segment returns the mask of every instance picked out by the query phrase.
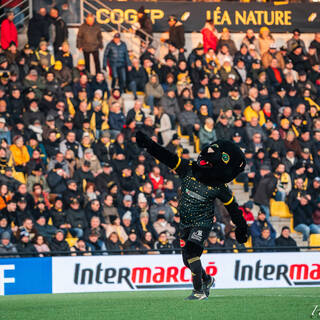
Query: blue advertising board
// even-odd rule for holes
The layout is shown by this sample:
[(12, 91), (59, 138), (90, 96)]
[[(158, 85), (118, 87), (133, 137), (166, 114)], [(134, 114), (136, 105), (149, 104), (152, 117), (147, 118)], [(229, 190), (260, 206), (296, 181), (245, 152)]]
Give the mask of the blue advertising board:
[(52, 293), (52, 258), (20, 258), (0, 259), (0, 295), (34, 294), (39, 294)]

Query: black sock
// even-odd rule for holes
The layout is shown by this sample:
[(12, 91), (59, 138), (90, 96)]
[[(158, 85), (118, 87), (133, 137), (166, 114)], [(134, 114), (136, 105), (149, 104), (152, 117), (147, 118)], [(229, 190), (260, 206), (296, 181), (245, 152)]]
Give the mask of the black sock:
[(205, 271), (202, 267), (202, 280), (204, 281), (208, 281), (210, 279), (208, 273), (207, 275)]
[(202, 268), (201, 264), (200, 257), (195, 257), (188, 260), (188, 261), (192, 275), (192, 279), (194, 288), (196, 291), (202, 291)]

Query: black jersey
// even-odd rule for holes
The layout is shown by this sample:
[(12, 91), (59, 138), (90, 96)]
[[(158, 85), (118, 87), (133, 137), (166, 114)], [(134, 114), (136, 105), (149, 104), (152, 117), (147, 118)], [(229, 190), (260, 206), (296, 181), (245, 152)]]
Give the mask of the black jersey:
[(192, 171), (193, 161), (179, 160), (175, 170), (181, 178), (181, 196), (180, 196), (178, 209), (181, 219), (181, 228), (196, 227), (200, 227), (211, 228), (213, 224), (214, 208), (214, 199), (219, 198), (226, 206), (233, 201), (233, 197), (232, 192), (226, 184), (215, 186), (209, 186), (202, 183), (195, 178)]

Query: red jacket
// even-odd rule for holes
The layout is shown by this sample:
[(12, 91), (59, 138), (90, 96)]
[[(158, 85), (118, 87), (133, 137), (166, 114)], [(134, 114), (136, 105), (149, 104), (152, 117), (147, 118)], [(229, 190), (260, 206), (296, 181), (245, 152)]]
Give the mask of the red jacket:
[(159, 189), (159, 187), (163, 188), (164, 180), (165, 179), (161, 176), (157, 178), (154, 176), (152, 172), (149, 174), (149, 178), (153, 186), (153, 190), (155, 191)]
[(218, 40), (218, 39), (214, 33), (213, 31), (208, 28), (203, 28), (201, 31), (201, 32), (203, 36), (203, 43), (204, 51), (205, 53), (211, 48), (215, 50), (213, 51), (216, 51)]
[(18, 46), (18, 36), (16, 27), (13, 22), (12, 22), (7, 19), (6, 19), (2, 22), (1, 27), (1, 46), (3, 50), (6, 50), (9, 46), (12, 41)]
[(245, 222), (252, 222), (253, 224), (254, 220), (254, 217), (251, 211), (246, 211), (243, 207), (239, 207), (240, 210), (242, 211), (244, 219), (247, 221)]

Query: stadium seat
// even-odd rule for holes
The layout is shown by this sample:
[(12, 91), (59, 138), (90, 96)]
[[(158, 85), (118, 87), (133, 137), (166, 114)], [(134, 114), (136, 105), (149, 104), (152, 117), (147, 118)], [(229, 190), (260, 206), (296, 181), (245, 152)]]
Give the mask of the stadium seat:
[[(194, 141), (195, 151), (196, 153), (200, 153), (200, 140), (195, 134), (194, 137)], [(183, 139), (189, 140), (189, 136), (187, 135), (183, 135), (181, 130), (181, 126), (179, 125), (177, 125), (177, 133), (180, 138)]]
[(282, 218), (291, 218), (292, 216), (286, 203), (282, 201), (275, 201), (274, 199), (270, 199), (270, 212), (271, 216), (276, 216)]
[[(234, 183), (232, 184), (239, 185), (243, 186), (245, 184), (242, 182), (240, 182), (235, 179), (232, 181)], [(253, 182), (250, 182), (248, 183), (249, 187), (253, 187)]]
[[(316, 246), (320, 247), (320, 234), (311, 234), (309, 240), (309, 245), (312, 246)], [(320, 251), (320, 249), (312, 249), (315, 250)]]
[(293, 216), (292, 218), (291, 216), (290, 223), (290, 229), (291, 233), (296, 233), (298, 232), (294, 230)]
[[(248, 248), (252, 248), (253, 244), (252, 246), (252, 237), (250, 236), (247, 241), (248, 242), (244, 243), (245, 247)], [(253, 249), (248, 249), (247, 252), (253, 252)]]

